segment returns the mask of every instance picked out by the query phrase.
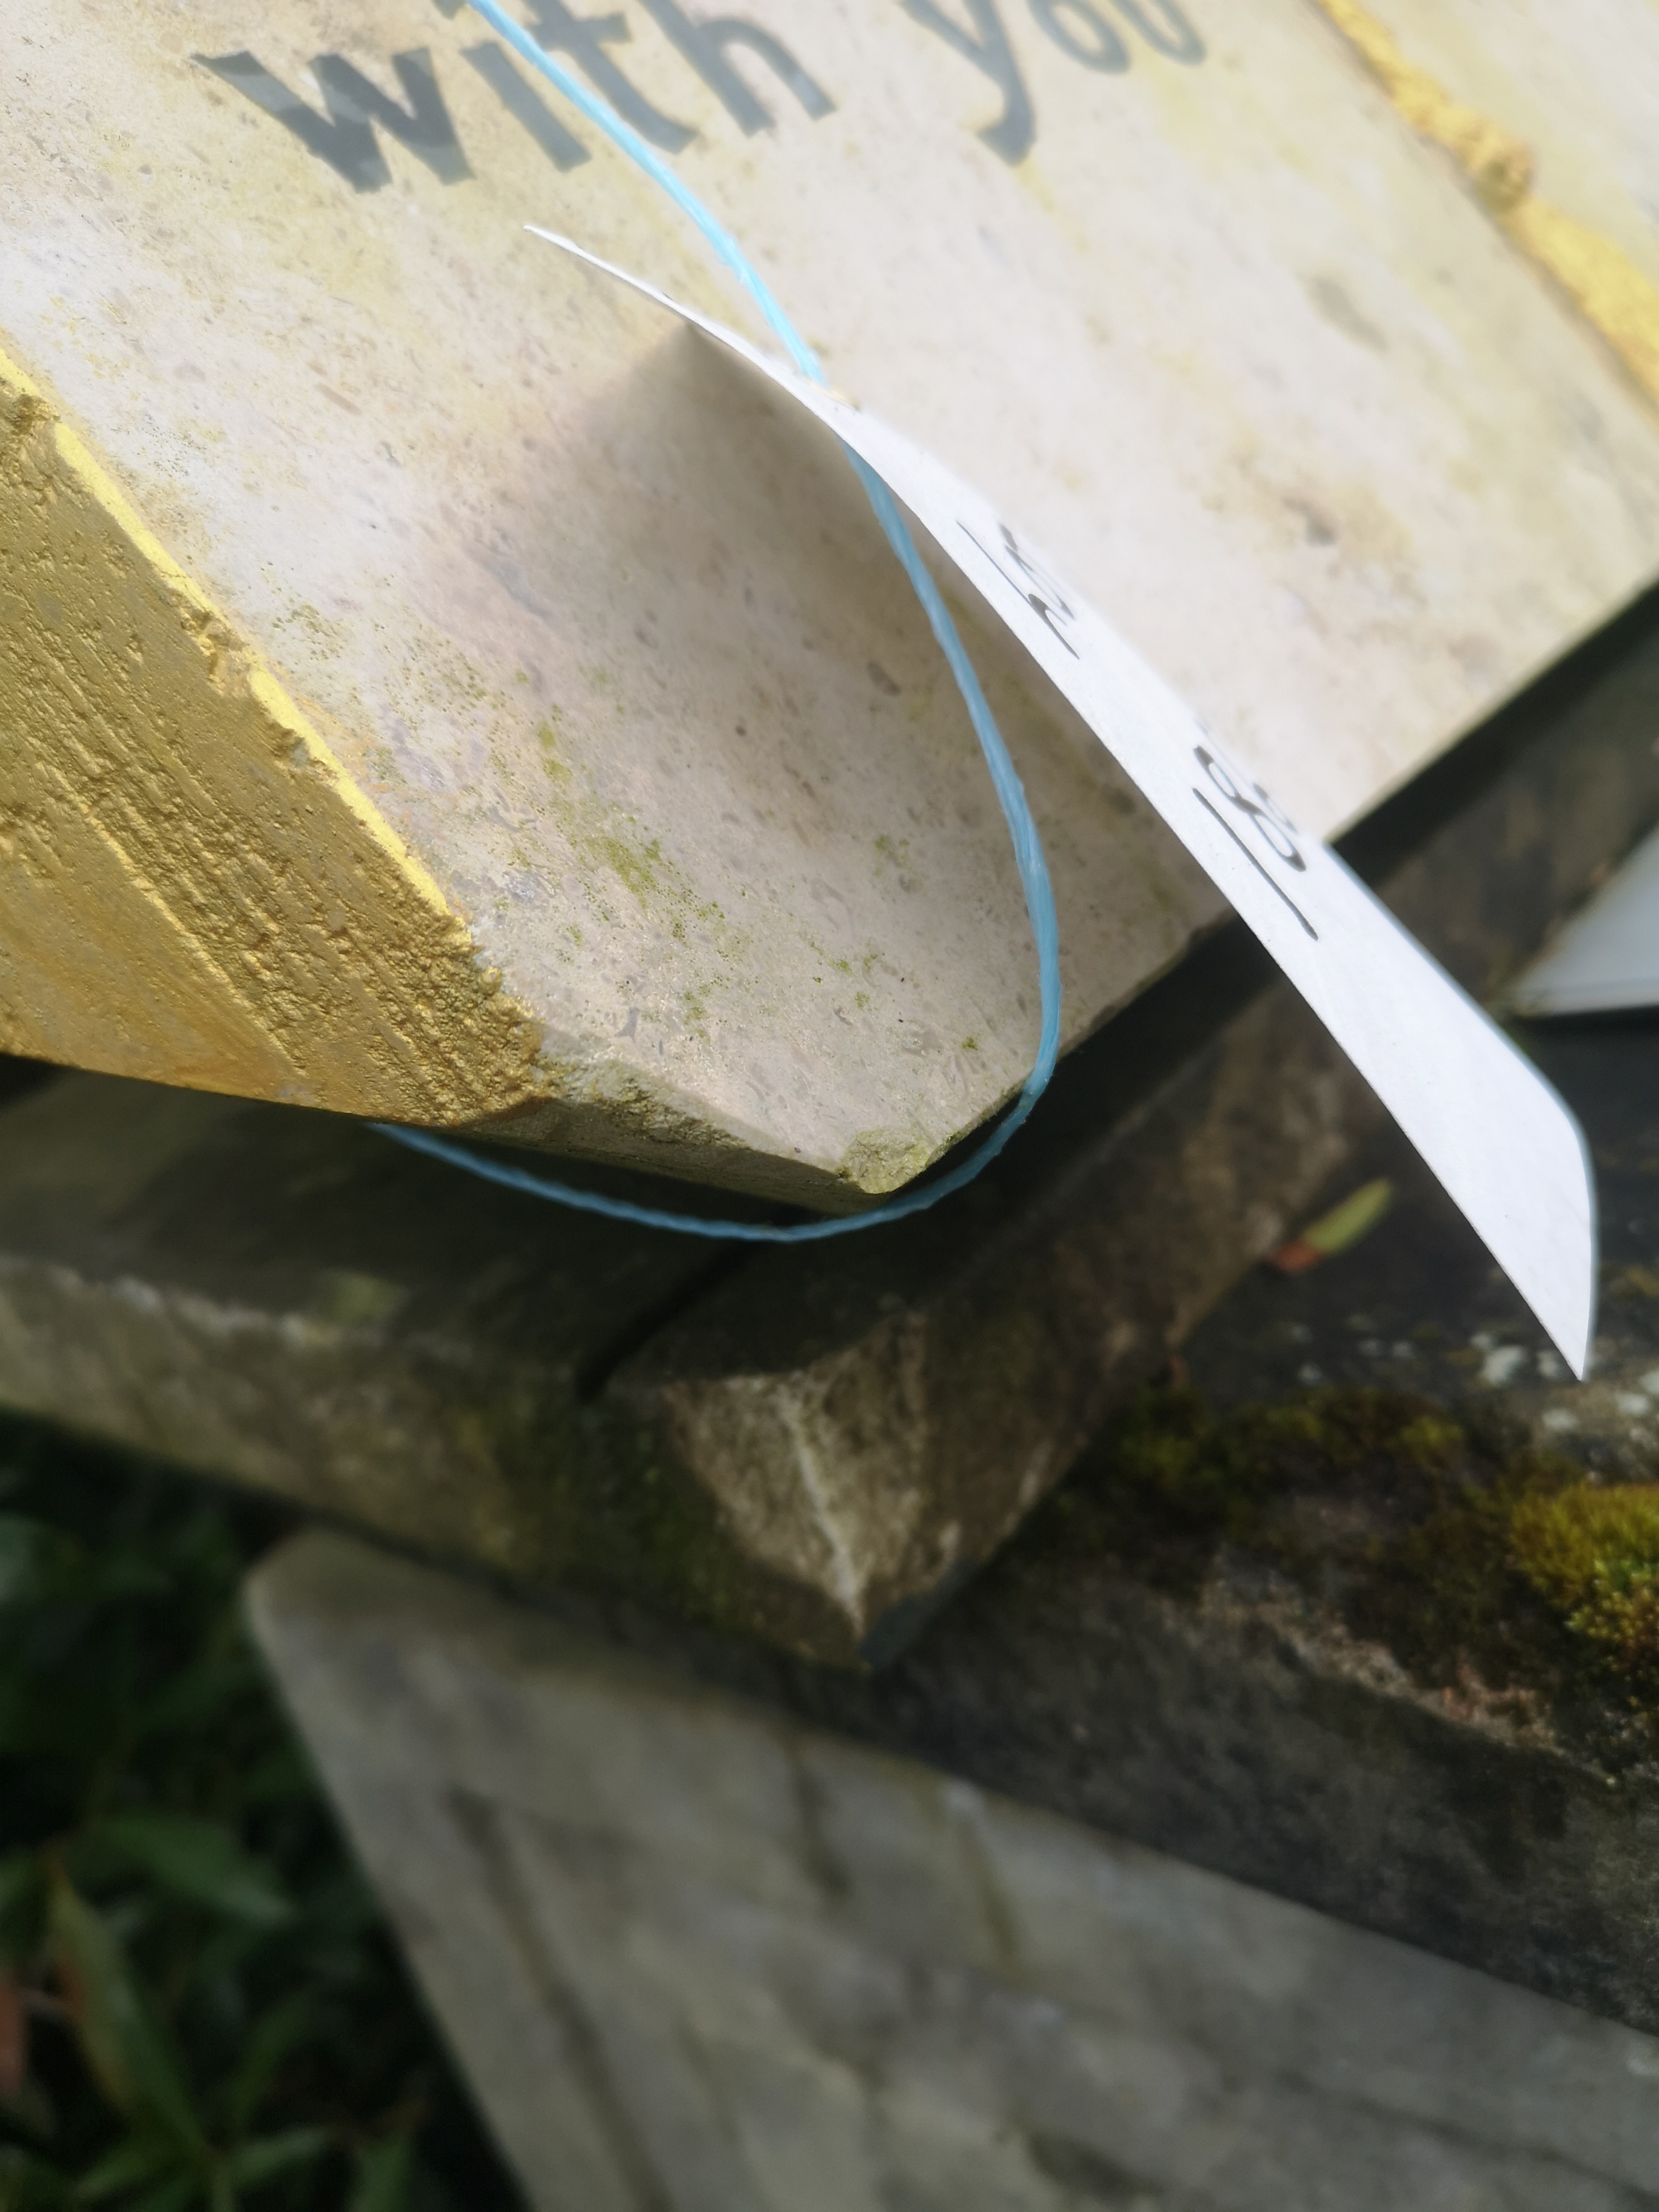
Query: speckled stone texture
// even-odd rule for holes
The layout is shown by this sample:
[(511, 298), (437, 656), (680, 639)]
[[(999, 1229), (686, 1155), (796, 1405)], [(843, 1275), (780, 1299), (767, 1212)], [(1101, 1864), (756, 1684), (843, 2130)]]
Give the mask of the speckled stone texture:
[(250, 1592), (254, 1627), (436, 2012), (537, 2212), (1633, 2212), (1651, 2205), (1659, 2133), (1659, 2042), (899, 1759), (885, 1758), (632, 1657), (475, 1589), (335, 1537), (311, 1536), (263, 1566)]
[[(414, 0), (37, 0), (0, 15), (0, 1041), (10, 1050), (128, 1076), (471, 1130), (836, 1210), (906, 1183), (1018, 1090), (1038, 1035), (1032, 951), (1013, 862), (960, 701), (834, 442), (658, 310), (524, 234), (537, 217), (719, 315), (750, 313), (665, 198), (524, 71), (471, 10)], [(1659, 574), (1659, 415), (1609, 344), (1401, 117), (1328, 18), (1304, 0), (1223, 9), (976, 3), (970, 33), (958, 0), (762, 0), (724, 78), (684, 9), (633, 0), (617, 10), (526, 9), (603, 82), (631, 88), (686, 180), (735, 231), (845, 389), (981, 485), (1315, 833), (1349, 824)], [(1068, 1044), (1129, 1000), (1218, 918), (1217, 896), (1065, 706), (966, 605), (969, 640), (1041, 823), (1058, 893)], [(1571, 179), (1575, 216), (1650, 269), (1652, 135), (1620, 126), (1659, 35), (1643, 0), (1596, 0), (1603, 27), (1551, 48), (1547, 87), (1598, 151)], [(1500, 118), (1516, 86), (1433, 56)], [(1485, 52), (1489, 8), (1454, 9)]]

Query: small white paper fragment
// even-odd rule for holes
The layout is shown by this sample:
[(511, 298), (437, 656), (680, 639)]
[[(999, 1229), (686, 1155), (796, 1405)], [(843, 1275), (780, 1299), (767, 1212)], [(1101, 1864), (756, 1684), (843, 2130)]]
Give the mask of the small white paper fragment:
[(1659, 1006), (1659, 831), (1644, 840), (1585, 908), (1559, 934), (1547, 950), (1523, 972), (1506, 994), (1507, 1003), (1519, 1014), (1548, 1017)]
[(1304, 836), (1132, 647), (1060, 579), (1029, 538), (1002, 520), (980, 495), (908, 439), (811, 382), (731, 331), (556, 234), (531, 226), (536, 234), (638, 291), (743, 358), (819, 419), (878, 475), (1061, 690), (1258, 937), (1376, 1091), (1581, 1378), (1588, 1364), (1595, 1306), (1595, 1242), (1593, 1183), (1583, 1136), (1563, 1102), (1489, 1018), (1433, 961), (1334, 854)]

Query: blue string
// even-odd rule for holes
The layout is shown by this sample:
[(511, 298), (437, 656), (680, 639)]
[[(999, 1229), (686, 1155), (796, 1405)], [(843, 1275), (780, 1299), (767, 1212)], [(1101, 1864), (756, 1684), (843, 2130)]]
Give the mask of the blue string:
[[(635, 1224), (724, 1240), (771, 1243), (804, 1243), (884, 1224), (926, 1210), (969, 1184), (999, 1155), (1028, 1117), (1052, 1075), (1058, 1057), (1061, 1000), (1057, 918), (1043, 851), (1024, 792), (951, 617), (885, 482), (855, 452), (842, 445), (886, 538), (915, 592), (966, 705), (1011, 835), (1038, 957), (1042, 1019), (1037, 1055), (1015, 1105), (991, 1134), (957, 1169), (882, 1205), (856, 1215), (784, 1226), (708, 1219), (613, 1199), (549, 1179), (419, 1129), (375, 1123), (381, 1134), (507, 1188)], [(822, 386), (828, 384), (820, 364), (737, 241), (639, 134), (536, 41), (495, 0), (469, 2), (504, 40), (652, 178), (690, 218), (745, 289), (800, 373)]]

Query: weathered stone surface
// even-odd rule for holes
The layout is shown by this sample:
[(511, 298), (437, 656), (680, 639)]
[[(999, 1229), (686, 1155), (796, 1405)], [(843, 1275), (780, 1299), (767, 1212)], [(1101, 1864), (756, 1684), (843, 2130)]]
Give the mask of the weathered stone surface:
[(1194, 1064), (1076, 1139), (1049, 1184), (1029, 1164), (933, 1218), (925, 1239), (874, 1231), (858, 1266), (765, 1276), (733, 1306), (720, 1293), (744, 1269), (714, 1249), (496, 1194), (332, 1117), (64, 1073), (0, 1113), (0, 1399), (535, 1583), (569, 1578), (639, 1594), (845, 1663), (885, 1656), (1007, 1532), (1062, 1470), (1106, 1407), (1159, 1360), (1167, 1334), (1191, 1321), (1285, 1222), (1373, 1115), (1310, 1018), (1271, 998), (1196, 1050)]
[[(889, 1670), (869, 1684), (824, 1674), (779, 1682), (712, 1648), (699, 1655), (703, 1666), (793, 1703), (799, 1711), (962, 1777), (1643, 2029), (1658, 2032), (1659, 1776), (1650, 1727), (1600, 1709), (1582, 1733), (1507, 1684), (1488, 1685), (1473, 1665), (1441, 1686), (1416, 1680), (1381, 1642), (1351, 1632), (1339, 1607), (1249, 1553), (1221, 1552), (1194, 1589), (1172, 1594), (1096, 1543), (1086, 1514), (1080, 1524), (1030, 1529)], [(1328, 1502), (1353, 1528), (1354, 1500), (1343, 1493)]]
[[(902, 1182), (1009, 1095), (1036, 1036), (1030, 950), (1012, 868), (960, 709), (839, 459), (703, 349), (520, 233), (538, 215), (708, 305), (734, 312), (661, 198), (544, 103), (469, 13), (414, 0), (189, 0), (108, 11), (55, 0), (0, 24), (0, 252), (8, 369), (0, 414), (0, 1036), (14, 1050), (226, 1091), (471, 1127), (834, 1206)], [(689, 62), (680, 15), (654, 0), (609, 60), (688, 133), (684, 169), (775, 276), (836, 378), (1001, 498), (1316, 830), (1352, 819), (1659, 566), (1659, 422), (1589, 322), (1550, 289), (1308, 0), (1271, 0), (1239, 24), (1194, 24), (1167, 0), (1082, 37), (1063, 8), (988, 10), (1011, 42), (997, 88), (948, 11), (880, 0), (769, 0), (764, 15), (808, 78), (737, 48), (750, 89)], [(1074, 1039), (1182, 952), (1217, 903), (1080, 729), (995, 641), (974, 638), (1051, 849)], [(1631, 0), (1616, 15), (1633, 67), (1659, 51), (1652, 13)], [(1553, 67), (1593, 114), (1606, 72), (1571, 52)]]
[[(1148, 1497), (1148, 1470), (1100, 1453), (893, 1665), (872, 1682), (765, 1667), (708, 1644), (690, 1662), (725, 1680), (951, 1771), (1626, 2021), (1659, 2032), (1659, 1698), (1652, 1679), (1565, 1631), (1515, 1565), (1507, 1506), (1461, 1510), (1528, 1447), (1575, 1455), (1603, 1482), (1652, 1482), (1659, 1457), (1657, 1031), (1644, 1024), (1530, 1038), (1587, 1123), (1603, 1200), (1605, 1309), (1591, 1382), (1573, 1387), (1471, 1234), (1395, 1137), (1381, 1138), (1345, 1170), (1345, 1184), (1387, 1172), (1401, 1191), (1393, 1213), (1356, 1249), (1293, 1280), (1258, 1272), (1243, 1282), (1181, 1348), (1193, 1384), (1223, 1407), (1291, 1400), (1310, 1385), (1384, 1393), (1375, 1419), (1396, 1429), (1442, 1404), (1492, 1434), (1495, 1459), (1434, 1484), (1408, 1450), (1316, 1449), (1260, 1525), (1249, 1491)], [(1179, 1469), (1181, 1420), (1172, 1416), (1170, 1465)]]
[(1620, 1025), (1529, 1024), (1520, 1032), (1527, 1048), (1579, 1112), (1592, 1147), (1601, 1209), (1601, 1303), (1590, 1375), (1574, 1384), (1528, 1313), (1420, 1164), (1393, 1132), (1380, 1132), (1348, 1166), (1347, 1180), (1386, 1174), (1399, 1192), (1393, 1213), (1352, 1264), (1290, 1282), (1261, 1274), (1243, 1284), (1182, 1347), (1193, 1376), (1215, 1402), (1226, 1405), (1322, 1383), (1417, 1391), (1454, 1406), (1496, 1406), (1539, 1447), (1570, 1455), (1610, 1478), (1630, 1479), (1654, 1469), (1659, 1449), (1659, 1038), (1642, 1020)]
[(463, 2065), (539, 2212), (1632, 2212), (1651, 2204), (1659, 2121), (1659, 2042), (1418, 1953), (709, 1690), (470, 1588), (337, 1538), (310, 1536), (263, 1566), (250, 1590), (255, 1628)]
[(5, 1109), (0, 1156), (0, 1365), (7, 1401), (157, 1454), (533, 1580), (589, 1567), (603, 1580), (704, 1591), (711, 1607), (741, 1567), (696, 1491), (657, 1486), (649, 1440), (592, 1407), (597, 1376), (720, 1264), (706, 1246), (512, 1200), (416, 1161), (381, 1139), (335, 1118), (76, 1074), (51, 1074)]
[[(712, 1250), (507, 1198), (331, 1118), (70, 1076), (0, 1115), (0, 1398), (521, 1578), (624, 1589), (824, 1658), (884, 1660), (1006, 1534), (1108, 1413), (1297, 1215), (1376, 1124), (1377, 1108), (1322, 1032), (1246, 944), (1224, 936), (1069, 1059), (1034, 1125), (975, 1188), (902, 1228), (793, 1254)], [(1489, 990), (1659, 809), (1659, 650), (1644, 608), (1522, 700), (1366, 827), (1355, 852), (1468, 983)]]
[[(639, 402), (659, 438), (678, 422), (696, 458), (756, 510), (708, 519), (702, 493), (681, 489), (677, 504), (741, 550), (658, 541), (653, 605), (686, 632), (635, 652), (658, 749), (654, 800), (647, 748), (597, 672), (593, 761), (565, 759), (562, 708), (550, 704), (491, 789), (467, 789), (474, 762), (409, 765), (421, 807), (465, 844), (465, 821), (500, 853), (437, 858), (430, 828), (403, 823), (339, 729), (283, 686), (243, 631), (167, 560), (38, 392), (0, 368), (0, 474), (9, 570), (22, 577), (0, 629), (6, 727), (0, 802), (14, 860), (0, 885), (0, 1038), (14, 1050), (116, 1072), (399, 1120), (467, 1127), (839, 1208), (912, 1175), (1022, 1079), (1036, 1039), (1034, 965), (1011, 852), (970, 735), (959, 731), (925, 627), (880, 568), (884, 550), (848, 471), (832, 454), (798, 457), (814, 480), (784, 498), (791, 437), (744, 394), (727, 392), (725, 456), (694, 408)], [(975, 650), (1021, 759), (1059, 880), (1070, 1039), (1177, 956), (1221, 905), (1085, 730), (1014, 666), (1015, 647), (981, 637)], [(717, 606), (673, 610), (680, 565), (712, 599), (757, 598), (787, 634), (782, 673), (758, 653), (746, 672)], [(426, 704), (457, 744), (484, 750), (462, 667)], [(734, 690), (715, 750), (687, 752), (697, 674)], [(851, 674), (825, 617), (858, 626), (835, 581), (843, 568), (870, 616)], [(513, 722), (529, 686), (510, 672), (476, 714)], [(605, 526), (626, 527), (625, 504), (600, 471)], [(486, 942), (493, 930), (517, 936), (532, 976)], [(627, 613), (626, 585), (605, 584), (609, 612)], [(408, 749), (394, 730), (380, 770)]]
[[(883, 1661), (1006, 1535), (1097, 1427), (1376, 1127), (1377, 1108), (1326, 1036), (1246, 944), (1223, 937), (1070, 1058), (1035, 1125), (978, 1185), (925, 1218), (825, 1249), (738, 1254), (593, 1221), (488, 1189), (329, 1117), (72, 1076), (0, 1115), (0, 1398), (534, 1583), (571, 1578), (638, 1595), (826, 1659)], [(1490, 989), (1659, 808), (1659, 652), (1643, 609), (1522, 701), (1366, 827), (1355, 852), (1473, 986)]]

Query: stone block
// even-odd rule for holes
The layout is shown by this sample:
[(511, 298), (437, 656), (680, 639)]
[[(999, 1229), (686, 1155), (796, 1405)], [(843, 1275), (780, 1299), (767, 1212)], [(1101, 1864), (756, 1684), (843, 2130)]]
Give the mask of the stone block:
[[(333, 1117), (72, 1075), (0, 1112), (0, 1400), (283, 1495), (441, 1556), (471, 1559), (530, 1584), (577, 1579), (838, 1662), (883, 1662), (994, 1551), (1099, 1425), (1371, 1136), (1378, 1109), (1326, 1036), (1249, 944), (1224, 933), (1067, 1060), (1036, 1122), (980, 1183), (922, 1218), (825, 1249), (738, 1253), (573, 1215), (478, 1185)], [(1659, 810), (1659, 653), (1644, 606), (1567, 663), (1364, 825), (1351, 849), (1467, 984), (1488, 993)]]
[[(1650, 2031), (1659, 2032), (1659, 1680), (1620, 1591), (1638, 1590), (1659, 1563), (1659, 1041), (1650, 1024), (1571, 1027), (1527, 1040), (1582, 1112), (1603, 1200), (1604, 1311), (1585, 1385), (1574, 1384), (1475, 1238), (1392, 1132), (1362, 1151), (1331, 1193), (1385, 1175), (1396, 1192), (1393, 1211), (1354, 1249), (1293, 1278), (1257, 1269), (1184, 1341), (1179, 1365), (1218, 1410), (1219, 1433), (1178, 1395), (1158, 1399), (1097, 1443), (1065, 1486), (892, 1667), (872, 1681), (767, 1668), (717, 1644), (680, 1661), (880, 1746)], [(1532, 1530), (1593, 1528), (1607, 1511), (1634, 1512), (1633, 1534), (1564, 1596)]]
[(336, 1537), (307, 1536), (263, 1565), (249, 1593), (254, 1628), (459, 2061), (538, 2212), (1634, 2212), (1650, 2204), (1659, 2124), (1659, 2041), (899, 1759), (884, 1757), (463, 1585)]
[[(123, 1074), (505, 1136), (836, 1208), (902, 1183), (985, 1118), (1021, 1080), (1036, 1032), (1031, 958), (1012, 861), (958, 704), (838, 456), (706, 349), (522, 234), (539, 216), (714, 309), (733, 307), (668, 206), (450, 0), (141, 0), (112, 15), (49, 0), (0, 24), (0, 529), (8, 555), (0, 615), (0, 1041), (14, 1051)], [(546, 0), (530, 16), (636, 111), (774, 277), (840, 383), (927, 441), (1006, 504), (1316, 831), (1351, 822), (1659, 569), (1659, 424), (1641, 388), (1640, 331), (1558, 283), (1367, 66), (1344, 7), (1270, 0), (1240, 23), (1200, 22), (1170, 0), (1124, 12), (976, 3), (982, 44), (934, 0), (780, 0), (713, 30), (666, 0), (590, 21)], [(1218, 902), (1084, 730), (964, 613), (1049, 848), (1060, 907), (1070, 1042), (1123, 1004), (1217, 919)], [(1623, 67), (1588, 37), (1551, 64), (1590, 131), (1659, 49), (1650, 9), (1599, 0)], [(1606, 155), (1573, 207), (1638, 287), (1640, 256), (1618, 241), (1641, 161)], [(1451, 9), (1484, 52), (1489, 10)]]
[[(1167, 1334), (1200, 1312), (1374, 1118), (1314, 1023), (1289, 1000), (1269, 998), (1101, 1127), (1079, 1126), (1050, 1183), (1026, 1164), (940, 1211), (923, 1237), (873, 1231), (854, 1264), (760, 1272), (690, 1240), (596, 1220), (487, 1188), (335, 1117), (75, 1073), (57, 1074), (0, 1111), (0, 1400), (537, 1585), (573, 1579), (638, 1596), (846, 1664), (882, 1659), (900, 1645), (1057, 1479), (1105, 1409), (1160, 1361)], [(1181, 1181), (1188, 1151), (1206, 1171)]]

